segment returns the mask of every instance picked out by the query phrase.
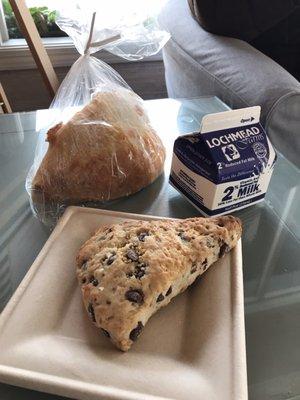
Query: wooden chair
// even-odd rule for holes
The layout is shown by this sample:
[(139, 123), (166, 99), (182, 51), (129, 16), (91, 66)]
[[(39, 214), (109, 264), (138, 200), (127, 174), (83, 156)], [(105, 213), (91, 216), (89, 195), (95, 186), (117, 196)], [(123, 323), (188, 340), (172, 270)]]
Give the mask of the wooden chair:
[(0, 82), (0, 113), (11, 113), (12, 111), (11, 107), (8, 100), (2, 85)]
[(59, 82), (56, 74), (53, 67), (50, 59), (46, 51), (32, 17), (28, 8), (26, 5), (25, 0), (10, 0), (10, 3), (13, 10), (19, 26), (27, 42), (29, 47), (38, 69), (49, 92), (52, 98), (54, 96), (59, 86)]

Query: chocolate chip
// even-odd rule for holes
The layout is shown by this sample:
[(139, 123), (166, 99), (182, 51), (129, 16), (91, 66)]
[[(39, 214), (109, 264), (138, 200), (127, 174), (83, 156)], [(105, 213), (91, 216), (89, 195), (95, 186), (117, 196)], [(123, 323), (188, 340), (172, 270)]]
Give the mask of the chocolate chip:
[(139, 321), (137, 327), (133, 329), (130, 333), (129, 337), (132, 341), (136, 341), (141, 332), (143, 328), (143, 325), (141, 321)]
[(143, 242), (145, 241), (145, 237), (150, 235), (149, 234), (148, 232), (141, 232), (138, 236), (139, 241)]
[(132, 261), (138, 261), (139, 257), (137, 253), (133, 250), (131, 249), (129, 249), (126, 254), (126, 257)]
[(82, 280), (82, 284), (85, 284), (86, 283), (86, 279), (85, 276)]
[(135, 271), (134, 274), (137, 279), (140, 279), (145, 275), (145, 271), (141, 269), (139, 269)]
[(81, 266), (81, 269), (85, 271), (87, 268), (87, 261), (84, 261)]
[(135, 266), (134, 276), (138, 279), (141, 279), (145, 274), (147, 265), (145, 265), (147, 264), (142, 262)]
[(230, 251), (230, 247), (226, 244), (228, 243), (223, 243), (220, 248), (219, 254), (219, 258), (223, 257), (225, 253), (229, 252)]
[(93, 276), (92, 275), (89, 279), (89, 282), (93, 284), (95, 286), (97, 286), (99, 283), (97, 279)]
[(110, 333), (106, 330), (102, 328), (101, 329), (101, 330), (104, 334), (106, 337), (110, 338)]
[(118, 257), (114, 254), (113, 254), (109, 256), (106, 262), (107, 265), (111, 265), (116, 259)]
[(189, 237), (182, 231), (181, 230), (178, 234), (179, 237), (184, 241), (189, 241), (191, 240), (190, 237)]
[(93, 305), (90, 303), (89, 302), (88, 308), (87, 310), (89, 314), (93, 321), (94, 322), (96, 322), (94, 310)]
[(95, 278), (92, 282), (93, 286), (95, 286), (96, 287), (99, 283), (97, 279)]
[(106, 265), (110, 265), (116, 260), (117, 256), (115, 251), (111, 251), (110, 253), (106, 254), (105, 255), (102, 259), (102, 262), (106, 264)]
[(208, 263), (208, 260), (206, 259), (202, 262), (203, 270), (204, 271), (205, 271), (207, 267)]
[(166, 293), (166, 296), (169, 296), (172, 292), (172, 286), (170, 286)]
[(111, 301), (107, 300), (106, 303), (107, 305), (111, 305)]
[(194, 262), (194, 264), (192, 264), (192, 267), (190, 273), (192, 274), (196, 272), (197, 270), (197, 266)]
[(142, 291), (138, 289), (134, 290), (128, 290), (125, 294), (125, 298), (130, 301), (138, 304), (142, 304), (144, 300), (144, 295)]
[(159, 302), (163, 301), (164, 299), (164, 297), (162, 293), (160, 293), (159, 296), (158, 296), (156, 301)]

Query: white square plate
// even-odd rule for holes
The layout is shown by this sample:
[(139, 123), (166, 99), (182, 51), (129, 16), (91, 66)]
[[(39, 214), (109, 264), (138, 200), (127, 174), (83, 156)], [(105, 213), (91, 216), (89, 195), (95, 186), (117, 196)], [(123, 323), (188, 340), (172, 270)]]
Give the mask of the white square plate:
[(151, 318), (139, 339), (128, 353), (119, 352), (90, 322), (83, 308), (80, 291), (75, 276), (75, 258), (81, 244), (102, 224), (112, 223), (130, 219), (159, 219), (155, 217), (76, 207), (69, 207), (0, 317), (0, 380), (5, 383), (79, 399), (137, 399), (141, 400), (168, 399), (245, 400), (247, 393), (241, 243), (231, 252), (209, 269), (199, 281)]

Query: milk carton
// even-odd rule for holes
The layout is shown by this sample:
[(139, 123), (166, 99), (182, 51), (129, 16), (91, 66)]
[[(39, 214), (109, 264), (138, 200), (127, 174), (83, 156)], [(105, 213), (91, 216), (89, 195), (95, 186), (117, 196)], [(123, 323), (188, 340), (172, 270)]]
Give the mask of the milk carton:
[(276, 158), (276, 154), (259, 120), (260, 116), (260, 106), (241, 109), (206, 115), (203, 119), (200, 131), (178, 137), (174, 144), (173, 157), (170, 178), (170, 183), (206, 216), (220, 215), (244, 208), (263, 200), (266, 193), (273, 170)]

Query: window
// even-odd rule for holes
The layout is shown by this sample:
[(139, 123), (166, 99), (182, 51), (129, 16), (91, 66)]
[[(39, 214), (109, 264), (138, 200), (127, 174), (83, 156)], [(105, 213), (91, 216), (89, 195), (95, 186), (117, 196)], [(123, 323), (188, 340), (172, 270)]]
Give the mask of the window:
[[(29, 9), (39, 33), (42, 38), (51, 37), (62, 37), (66, 36), (65, 32), (61, 31), (55, 22), (56, 14), (55, 8), (53, 6), (54, 2), (39, 0), (27, 0), (26, 3)], [(2, 8), (1, 13), (2, 25), (3, 25), (2, 29), (4, 33), (4, 38), (2, 38), (2, 42), (6, 41), (10, 39), (18, 39), (23, 37), (21, 32), (19, 28), (9, 1), (10, 0), (2, 0)]]
[[(55, 23), (55, 15), (56, 17), (55, 5), (57, 0), (26, 0), (26, 3), (29, 8), (38, 30), (48, 53), (54, 66), (69, 66), (79, 57), (71, 40)], [(0, 70), (37, 68), (32, 57), (27, 44), (20, 31), (13, 12), (10, 5), (9, 0), (0, 0), (0, 55), (1, 59), (0, 66)]]
[[(78, 57), (78, 53), (72, 41), (55, 23), (55, 19), (56, 13), (55, 9), (56, 5), (66, 0), (26, 0), (26, 3), (29, 8), (37, 28), (54, 67), (69, 66), (73, 64)], [(13, 12), (10, 5), (9, 0), (0, 0), (0, 55), (1, 59), (0, 66), (0, 70), (25, 69), (36, 67), (26, 42), (19, 29)], [(107, 63), (115, 63), (126, 62), (126, 60), (117, 57), (110, 53), (103, 51), (100, 58)], [(160, 52), (158, 54), (144, 59), (143, 61), (163, 60)]]

